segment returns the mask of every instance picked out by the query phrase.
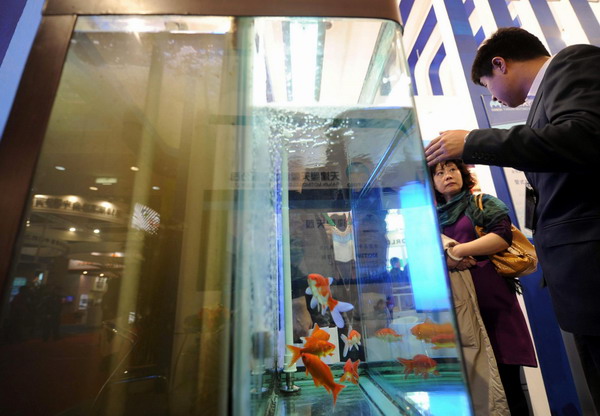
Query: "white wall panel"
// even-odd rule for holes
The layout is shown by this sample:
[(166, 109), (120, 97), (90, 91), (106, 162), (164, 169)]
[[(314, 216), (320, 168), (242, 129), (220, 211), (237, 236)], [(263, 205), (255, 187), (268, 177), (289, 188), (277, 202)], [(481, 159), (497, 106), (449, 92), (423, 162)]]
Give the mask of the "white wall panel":
[(589, 40), (584, 31), (575, 13), (571, 4), (568, 0), (562, 0), (560, 1), (550, 1), (548, 4), (556, 22), (562, 32), (562, 37), (566, 45), (570, 45), (584, 43), (589, 43)]

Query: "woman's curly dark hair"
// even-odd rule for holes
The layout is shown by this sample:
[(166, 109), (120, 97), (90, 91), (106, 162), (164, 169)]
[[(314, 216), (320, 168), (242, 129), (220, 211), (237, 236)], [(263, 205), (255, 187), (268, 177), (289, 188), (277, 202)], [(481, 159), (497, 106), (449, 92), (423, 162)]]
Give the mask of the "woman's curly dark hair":
[[(475, 180), (472, 175), (466, 164), (460, 159), (451, 159), (437, 164), (429, 167), (430, 176), (433, 183), (433, 179), (435, 172), (436, 168), (440, 165), (443, 167), (450, 163), (454, 163), (460, 172), (463, 181), (463, 185), (460, 191), (464, 191), (466, 190), (471, 191), (476, 184)], [(440, 204), (446, 203), (444, 196), (434, 188), (435, 198), (437, 203)]]

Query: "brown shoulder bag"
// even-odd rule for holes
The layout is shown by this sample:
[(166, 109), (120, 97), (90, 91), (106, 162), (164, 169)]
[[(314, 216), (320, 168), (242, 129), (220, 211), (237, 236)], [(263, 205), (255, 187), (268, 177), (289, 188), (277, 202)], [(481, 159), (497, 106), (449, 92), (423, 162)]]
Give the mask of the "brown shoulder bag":
[[(537, 256), (534, 247), (523, 233), (518, 228), (511, 224), (512, 240), (512, 244), (506, 249), (495, 254), (489, 256), (497, 271), (501, 276), (509, 278), (520, 277), (531, 274), (537, 270)], [(483, 210), (482, 193), (475, 196), (477, 205), (479, 209)], [(476, 233), (481, 237), (486, 234), (481, 226), (475, 226)]]

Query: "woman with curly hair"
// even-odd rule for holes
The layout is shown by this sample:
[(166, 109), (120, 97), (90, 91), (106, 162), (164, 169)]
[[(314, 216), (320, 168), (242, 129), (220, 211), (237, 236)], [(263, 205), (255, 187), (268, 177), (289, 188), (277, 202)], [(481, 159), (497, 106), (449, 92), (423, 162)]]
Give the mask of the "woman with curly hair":
[[(472, 192), (475, 182), (467, 166), (459, 158), (439, 163), (429, 168), (434, 184), (438, 218), (443, 234), (457, 242), (446, 249), (447, 262), (449, 270), (467, 268), (471, 274), (482, 318), (494, 351), (500, 376), (510, 410), (512, 415), (529, 415), (529, 408), (521, 385), (520, 366), (537, 366), (533, 345), (524, 316), (518, 302), (514, 282), (499, 275), (488, 256), (506, 249), (512, 242), (511, 223), (506, 205), (497, 198), (487, 194), (482, 195), (483, 210), (478, 207)], [(478, 238), (474, 226), (482, 226), (487, 235)]]

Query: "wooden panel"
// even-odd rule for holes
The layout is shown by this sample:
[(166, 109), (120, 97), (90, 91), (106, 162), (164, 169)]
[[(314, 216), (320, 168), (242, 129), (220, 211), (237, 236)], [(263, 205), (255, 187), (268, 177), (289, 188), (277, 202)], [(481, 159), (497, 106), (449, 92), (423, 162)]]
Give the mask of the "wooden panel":
[(111, 14), (173, 14), (196, 15), (237, 16), (312, 16), (335, 17), (355, 17), (378, 18), (393, 20), (400, 24), (399, 8), (395, 0), (240, 0), (236, 1), (226, 0), (134, 0), (130, 1), (116, 0), (97, 0), (92, 2), (87, 0), (48, 0), (44, 14), (88, 14), (92, 15)]

